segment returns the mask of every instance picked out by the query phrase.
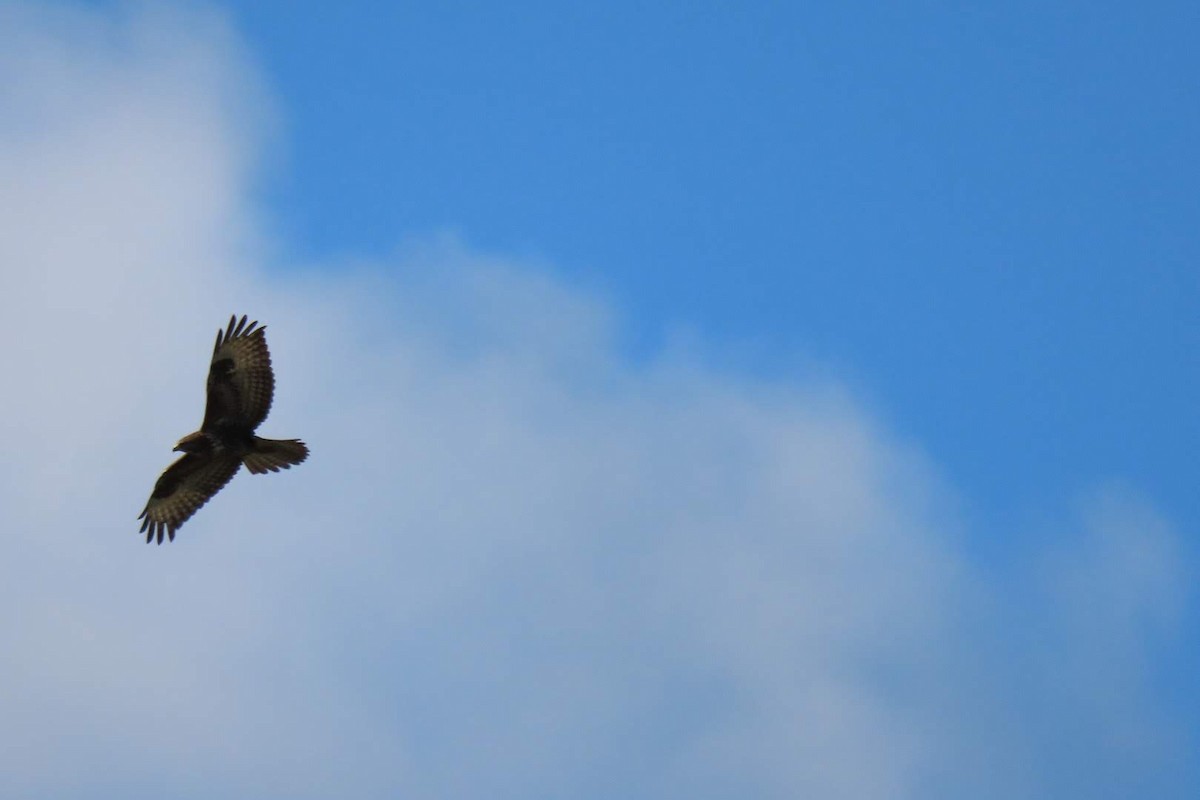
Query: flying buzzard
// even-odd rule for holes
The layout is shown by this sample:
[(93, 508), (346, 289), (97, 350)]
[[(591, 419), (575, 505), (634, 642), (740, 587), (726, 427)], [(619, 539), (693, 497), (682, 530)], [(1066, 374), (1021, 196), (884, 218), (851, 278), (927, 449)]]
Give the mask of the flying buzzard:
[(230, 481), (243, 463), (253, 473), (275, 472), (302, 462), (308, 457), (308, 447), (299, 440), (274, 440), (257, 437), (254, 432), (267, 415), (273, 399), (274, 378), (263, 326), (232, 316), (226, 330), (218, 331), (207, 382), (207, 405), (200, 430), (183, 437), (173, 449), (185, 454), (166, 469), (158, 480), (145, 508), (138, 518), (144, 520), (140, 530), (146, 533), (147, 544), (155, 538), (160, 545), (165, 534), (172, 541), (178, 528)]

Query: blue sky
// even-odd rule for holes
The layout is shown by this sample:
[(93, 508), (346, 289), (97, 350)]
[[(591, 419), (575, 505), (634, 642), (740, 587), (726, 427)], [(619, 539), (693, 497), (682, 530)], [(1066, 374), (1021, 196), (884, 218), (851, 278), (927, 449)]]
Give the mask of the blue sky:
[(342, 4), (292, 11), (294, 4), (254, 2), (229, 7), (282, 102), (285, 157), (265, 183), (271, 209), (294, 255), (379, 254), (404, 237), (448, 228), (478, 247), (542, 258), (564, 277), (607, 292), (622, 315), (622, 336), (634, 352), (653, 351), (679, 326), (735, 352), (733, 367), (786, 375), (808, 356), (852, 376), (901, 430), (922, 440), (989, 515), (1030, 507), (1113, 476), (1132, 480), (1191, 519), (1200, 519), (1196, 491), (1198, 326), (1192, 321), (1199, 297), (1196, 162), (1200, 115), (1195, 104), (1197, 14), (1187, 5), (1005, 3), (967, 9), (957, 4), (643, 3), (567, 4)]
[[(1, 615), (0, 794), (33, 797), (216, 797), (1192, 797), (1200, 783), (1196, 574), (1200, 241), (1197, 232), (1197, 13), (1191, 6), (854, 4), (336, 4), (0, 3), (0, 317), (24, 389), (10, 393), (0, 433), (24, 459), (0, 468)], [(141, 546), (133, 520), (174, 442), (196, 424), (211, 333), (234, 310), (267, 322), (279, 392), (264, 434), (306, 439), (314, 458), (286, 475), (237, 478), (165, 547)]]

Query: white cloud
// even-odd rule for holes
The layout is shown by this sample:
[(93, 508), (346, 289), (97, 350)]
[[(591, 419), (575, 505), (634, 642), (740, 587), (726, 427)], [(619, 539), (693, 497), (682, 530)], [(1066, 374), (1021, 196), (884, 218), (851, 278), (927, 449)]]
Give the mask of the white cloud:
[[(1109, 492), (1090, 505), (1079, 537), (1060, 536), (1034, 610), (1016, 583), (992, 578), (965, 560), (952, 497), (915, 446), (896, 440), (833, 381), (788, 385), (727, 375), (685, 350), (633, 365), (618, 356), (608, 305), (521, 264), (473, 252), (450, 238), (414, 244), (375, 264), (266, 273), (261, 228), (247, 195), (265, 125), (263, 93), (235, 38), (216, 14), (135, 11), (121, 17), (5, 6), (0, 17), (0, 262), (6, 266), (0, 312), (12, 376), (0, 424), (11, 457), (0, 471), (0, 521), (8, 535), (1, 555), (0, 786), (7, 795), (464, 796), (1021, 796), (1059, 787), (1103, 793), (1145, 785), (1176, 793), (1188, 772), (1168, 761), (1173, 738), (1185, 732), (1154, 692), (1148, 657), (1177, 630), (1184, 582), (1176, 533), (1152, 508)], [(141, 546), (134, 519), (174, 440), (199, 422), (206, 354), (215, 328), (233, 310), (267, 322), (280, 388), (265, 435), (306, 438), (314, 458), (282, 476), (239, 477), (166, 547)], [(1109, 759), (1099, 781), (1073, 774), (1093, 754)], [(1072, 718), (1104, 728), (1065, 748)]]

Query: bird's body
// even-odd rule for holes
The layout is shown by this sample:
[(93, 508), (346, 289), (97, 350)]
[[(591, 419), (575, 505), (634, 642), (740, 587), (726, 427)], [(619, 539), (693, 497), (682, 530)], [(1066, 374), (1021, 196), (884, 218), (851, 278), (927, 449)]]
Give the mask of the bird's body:
[(201, 429), (181, 438), (174, 449), (184, 454), (164, 471), (139, 519), (144, 519), (141, 531), (147, 533), (147, 543), (155, 539), (161, 545), (164, 536), (173, 541), (175, 531), (215, 494), (229, 482), (243, 464), (253, 473), (274, 472), (305, 461), (309, 453), (306, 445), (298, 440), (273, 440), (255, 436), (255, 431), (268, 414), (273, 399), (274, 377), (264, 334), (265, 328), (234, 315), (225, 331), (218, 331), (207, 382), (207, 403)]

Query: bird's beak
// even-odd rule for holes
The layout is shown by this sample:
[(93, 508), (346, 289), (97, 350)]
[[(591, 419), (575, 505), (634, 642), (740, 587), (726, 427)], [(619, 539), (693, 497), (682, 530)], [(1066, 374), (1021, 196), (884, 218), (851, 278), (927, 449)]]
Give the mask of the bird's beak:
[(180, 452), (183, 450), (182, 445), (178, 444), (173, 448), (173, 452)]

